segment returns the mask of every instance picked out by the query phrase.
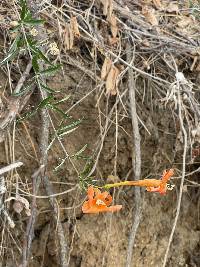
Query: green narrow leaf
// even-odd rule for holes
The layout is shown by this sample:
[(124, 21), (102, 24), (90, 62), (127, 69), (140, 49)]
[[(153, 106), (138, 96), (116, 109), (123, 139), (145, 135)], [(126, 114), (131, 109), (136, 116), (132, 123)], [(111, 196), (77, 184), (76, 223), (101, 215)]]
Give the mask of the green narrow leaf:
[(38, 55), (38, 48), (36, 47), (37, 43), (37, 41), (33, 40), (32, 37), (28, 36), (27, 37), (27, 41), (29, 46), (31, 50), (35, 56)]
[(30, 47), (33, 47), (31, 46), (35, 47), (36, 50), (36, 47), (37, 41), (33, 39), (31, 38), (33, 37), (27, 36), (27, 41)]
[(66, 119), (68, 119), (72, 117), (66, 114), (60, 109), (56, 107), (57, 106), (50, 104), (52, 105), (47, 106), (53, 110), (57, 111), (59, 113)]
[(35, 111), (31, 111), (24, 114), (21, 118), (17, 119), (17, 122), (20, 122), (33, 116), (37, 113), (37, 110), (33, 110)]
[(9, 61), (9, 60), (13, 59), (19, 50), (19, 48), (21, 44), (21, 35), (19, 34), (15, 39), (12, 44), (9, 50), (7, 55), (0, 63), (0, 65), (2, 65)]
[(61, 68), (61, 64), (57, 65), (56, 65), (48, 68), (40, 72), (40, 75), (50, 75), (54, 74), (57, 70)]
[(28, 11), (27, 6), (26, 0), (20, 0), (21, 10), (20, 17), (22, 21), (24, 20), (25, 16), (26, 16)]
[(80, 150), (70, 157), (78, 158), (83, 152), (84, 152), (88, 145), (86, 143)]
[(20, 46), (21, 42), (20, 43), (21, 37), (20, 33), (19, 35), (17, 35), (15, 39), (11, 45), (8, 52), (9, 54), (13, 52), (13, 51), (17, 51), (15, 50)]
[(86, 188), (88, 187), (88, 184), (92, 184), (96, 181), (93, 180), (94, 177), (90, 176), (88, 176), (92, 169), (94, 164), (93, 160), (90, 158), (86, 163), (83, 170), (82, 171), (79, 175), (79, 182), (81, 187)]
[(46, 106), (52, 105), (50, 103), (50, 102), (53, 98), (53, 96), (48, 96), (48, 97), (42, 100), (39, 104), (37, 108), (37, 110), (45, 107)]
[(61, 158), (61, 162), (53, 169), (53, 172), (57, 172), (62, 166), (68, 158), (68, 156), (62, 159)]
[(15, 51), (11, 54), (9, 54), (0, 62), (0, 66), (13, 59), (17, 53), (17, 51)]
[(57, 134), (59, 135), (65, 133), (67, 131), (72, 129), (73, 128), (78, 126), (82, 121), (81, 119), (76, 121), (75, 121), (69, 125), (64, 125), (66, 126), (61, 127), (57, 130)]
[(10, 30), (10, 33), (17, 32), (18, 30), (21, 26), (20, 21), (19, 24)]
[(83, 155), (83, 153), (87, 147), (88, 145), (87, 144), (85, 145), (77, 152), (73, 155), (70, 157), (77, 159), (78, 160), (79, 159), (83, 159), (88, 161), (92, 159), (90, 156), (87, 156)]
[(57, 105), (63, 102), (68, 100), (71, 96), (72, 95), (67, 95), (66, 97), (52, 104)]
[(42, 52), (37, 46), (36, 48), (37, 42), (31, 39), (32, 38), (27, 38), (28, 46), (29, 44), (30, 49), (35, 56), (38, 56), (36, 57), (44, 60), (44, 61), (52, 66), (52, 64), (48, 59)]
[(58, 134), (59, 137), (63, 137), (63, 136), (71, 133), (75, 131), (78, 127), (77, 125), (77, 127), (70, 129), (65, 132)]
[(32, 43), (34, 42), (30, 41), (30, 38), (27, 38), (28, 44), (32, 53), (36, 56), (38, 55), (39, 58), (38, 51), (38, 50), (36, 46), (35, 47), (36, 43)]
[(34, 26), (37, 25), (43, 24), (45, 21), (46, 20), (38, 19), (26, 19), (22, 22), (25, 24)]
[(39, 71), (39, 67), (38, 60), (36, 56), (33, 56), (32, 61), (32, 65), (35, 73), (36, 75)]
[(40, 82), (41, 87), (46, 91), (53, 94), (58, 93), (61, 91), (56, 91), (52, 89), (46, 85)]
[(31, 50), (34, 54), (36, 56), (41, 59), (42, 59), (48, 64), (52, 65), (52, 64), (49, 60), (42, 52), (39, 48), (35, 47), (35, 45), (31, 44), (29, 44)]
[(22, 88), (20, 91), (21, 92), (15, 93), (11, 94), (14, 96), (20, 96), (29, 91), (30, 89), (31, 91), (32, 85), (33, 84), (31, 84), (27, 85), (27, 86)]
[(42, 52), (40, 49), (36, 48), (36, 52), (41, 59), (42, 59), (47, 63), (51, 65), (53, 64), (49, 61), (49, 60)]
[(27, 11), (24, 18), (23, 23), (27, 20), (29, 20), (33, 19), (31, 13), (29, 9), (27, 7)]
[(25, 115), (21, 118), (17, 120), (19, 122), (29, 118), (36, 114), (38, 110), (43, 108), (45, 107), (49, 107), (49, 104), (53, 97), (51, 96), (48, 97), (41, 101), (35, 109), (34, 111), (29, 112), (25, 113)]

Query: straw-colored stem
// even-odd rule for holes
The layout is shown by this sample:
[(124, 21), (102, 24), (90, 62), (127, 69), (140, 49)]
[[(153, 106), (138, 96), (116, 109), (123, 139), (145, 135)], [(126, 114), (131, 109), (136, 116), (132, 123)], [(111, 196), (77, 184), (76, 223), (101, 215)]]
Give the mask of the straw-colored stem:
[(123, 186), (133, 186), (150, 187), (159, 187), (161, 185), (162, 181), (163, 180), (151, 179), (143, 179), (143, 180), (127, 181), (120, 182), (111, 184), (107, 184), (102, 187), (108, 189), (110, 189), (108, 188)]
[(120, 182), (111, 184), (107, 184), (103, 186), (103, 187), (107, 189), (115, 187), (124, 186), (130, 186), (130, 185), (134, 186), (136, 181), (122, 181), (124, 182)]

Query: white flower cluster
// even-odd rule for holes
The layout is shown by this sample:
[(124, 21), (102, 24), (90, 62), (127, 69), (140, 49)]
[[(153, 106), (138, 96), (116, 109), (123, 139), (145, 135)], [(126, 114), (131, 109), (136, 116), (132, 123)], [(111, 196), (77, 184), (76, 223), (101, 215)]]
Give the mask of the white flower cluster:
[(56, 42), (54, 42), (50, 44), (50, 53), (53, 55), (58, 55), (60, 51), (59, 50), (57, 45)]
[(38, 35), (38, 31), (34, 28), (33, 27), (30, 31), (30, 34), (34, 37)]

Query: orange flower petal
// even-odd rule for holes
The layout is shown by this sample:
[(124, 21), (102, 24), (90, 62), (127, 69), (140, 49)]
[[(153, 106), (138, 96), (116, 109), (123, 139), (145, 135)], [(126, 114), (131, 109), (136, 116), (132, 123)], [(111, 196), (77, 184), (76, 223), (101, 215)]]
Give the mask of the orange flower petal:
[(167, 172), (166, 169), (163, 173), (161, 180), (162, 178), (162, 182), (167, 183), (167, 182), (171, 177), (172, 175), (173, 177), (174, 171), (173, 169), (169, 169)]
[(87, 190), (88, 198), (89, 199), (93, 199), (94, 195), (94, 189), (91, 185), (89, 188), (88, 186), (88, 192)]
[(82, 207), (83, 214), (84, 213), (92, 213), (107, 212), (114, 212), (119, 211), (122, 207), (122, 205), (117, 205), (108, 207), (106, 206), (100, 205), (88, 206), (88, 204), (89, 203), (85, 202)]
[(163, 188), (159, 186), (160, 187), (147, 187), (147, 191), (150, 192), (159, 192), (161, 194), (166, 194), (166, 188)]
[(98, 195), (98, 199), (102, 200), (107, 206), (111, 204), (112, 200), (112, 196), (108, 194), (110, 193), (106, 192), (103, 192), (102, 194)]
[(153, 186), (147, 187), (147, 191), (152, 192), (158, 192), (163, 195), (166, 194), (167, 188), (167, 182), (171, 177), (174, 173), (174, 171), (175, 170), (171, 169), (167, 171), (166, 170), (164, 171), (162, 176), (161, 178), (161, 182), (159, 186), (151, 187)]
[(82, 206), (82, 211), (83, 213), (87, 213), (87, 212), (90, 208), (90, 206), (88, 202), (89, 201), (85, 201)]
[(85, 213), (97, 213), (98, 212), (95, 206), (93, 206), (89, 205), (88, 201), (84, 202), (84, 203), (82, 207), (82, 212)]
[(92, 199), (92, 200), (85, 201), (82, 206), (82, 210), (84, 214), (87, 210), (88, 210), (97, 203), (96, 202), (96, 201)]
[(112, 200), (112, 196), (110, 195), (109, 195), (104, 199), (106, 200), (104, 200), (107, 206), (109, 206), (111, 204)]
[(97, 196), (99, 198), (100, 197), (105, 199), (106, 198), (110, 195), (109, 194), (106, 190), (105, 192), (103, 192)]
[(120, 205), (112, 206), (108, 207), (108, 206), (112, 201), (112, 196), (107, 192), (102, 192), (98, 189), (91, 186), (88, 189), (88, 200), (83, 203), (82, 210), (83, 213), (90, 213), (109, 212), (114, 212), (119, 210), (123, 207)]

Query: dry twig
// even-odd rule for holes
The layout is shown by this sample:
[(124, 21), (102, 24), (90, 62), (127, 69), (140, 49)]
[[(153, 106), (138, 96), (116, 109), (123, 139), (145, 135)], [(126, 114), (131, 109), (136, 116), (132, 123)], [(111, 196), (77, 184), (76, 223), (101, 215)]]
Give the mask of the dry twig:
[[(10, 96), (7, 100), (7, 107), (6, 109), (1, 111), (0, 114), (0, 141), (1, 143), (4, 139), (5, 131), (9, 125), (11, 125), (16, 118), (17, 114), (19, 114), (21, 112), (28, 101), (33, 91), (34, 87), (34, 85), (33, 85), (31, 90), (29, 90), (28, 94), (26, 94), (22, 96)], [(15, 94), (20, 92), (20, 91), (24, 84), (26, 80), (29, 75), (30, 71), (32, 67), (32, 63), (30, 62), (29, 62), (24, 72), (19, 80), (17, 85), (14, 91)]]
[[(33, 194), (36, 195), (41, 181), (42, 180), (46, 191), (48, 195), (53, 195), (53, 191), (51, 185), (47, 176), (46, 175), (46, 170), (48, 159), (48, 154), (47, 154), (49, 142), (49, 114), (47, 108), (43, 108), (41, 111), (41, 119), (42, 125), (40, 143), (40, 167), (38, 172), (33, 177)], [(31, 216), (28, 223), (27, 228), (25, 240), (23, 250), (23, 261), (22, 266), (25, 267), (28, 265), (29, 256), (34, 232), (34, 226), (36, 218), (36, 197), (33, 197), (32, 202)], [(52, 207), (55, 214), (54, 216), (55, 222), (57, 225), (57, 232), (59, 241), (60, 249), (60, 267), (67, 267), (67, 246), (61, 222), (59, 220), (59, 214), (56, 203), (54, 198), (50, 198), (50, 203)], [(35, 15), (33, 16), (38, 17), (38, 11), (39, 1), (35, 1), (29, 0), (28, 4), (30, 11)], [(43, 38), (47, 39), (47, 34), (43, 27), (37, 25), (37, 30), (38, 34), (36, 37), (39, 43)], [(43, 100), (48, 97), (48, 93), (40, 88), (41, 98)], [(45, 68), (45, 64), (41, 61), (39, 66), (41, 71)], [(43, 82), (45, 85), (45, 81), (43, 77)], [(43, 53), (45, 50), (43, 47)]]
[[(136, 107), (136, 100), (135, 95), (136, 87), (134, 78), (133, 73), (133, 69), (129, 67), (128, 72), (128, 85), (130, 104), (131, 112), (132, 124), (132, 128), (134, 140), (133, 139), (134, 145), (134, 150), (132, 156), (132, 160), (133, 168), (135, 176), (135, 180), (139, 180), (141, 175), (141, 155), (140, 140), (139, 125)], [(129, 239), (127, 252), (126, 267), (130, 267), (132, 261), (133, 247), (137, 230), (139, 226), (141, 215), (142, 209), (141, 205), (142, 205), (141, 193), (139, 187), (135, 187), (135, 203), (136, 207), (133, 211), (133, 220), (131, 230), (129, 234)], [(127, 62), (132, 63), (129, 62), (132, 62), (131, 47), (130, 43), (128, 43), (127, 46), (127, 53), (126, 51)]]
[[(15, 224), (8, 213), (5, 207), (3, 197), (4, 199), (4, 195), (7, 190), (6, 190), (4, 177), (2, 177), (4, 176), (0, 177), (0, 214), (2, 213), (7, 221), (10, 227), (13, 228), (15, 227)], [(6, 166), (5, 168), (2, 169), (8, 168), (7, 167)], [(7, 166), (9, 167), (11, 165)], [(12, 169), (11, 167), (10, 170)], [(7, 173), (7, 170), (6, 171)]]
[[(182, 173), (180, 187), (180, 191), (179, 193), (177, 205), (175, 218), (174, 221), (170, 235), (167, 247), (164, 258), (163, 265), (161, 266), (165, 267), (167, 263), (168, 256), (171, 244), (173, 240), (174, 235), (178, 220), (180, 212), (182, 196), (183, 192), (183, 187), (185, 178), (186, 168), (186, 160), (187, 148), (188, 144), (187, 141), (188, 139), (187, 132), (184, 125), (183, 118), (182, 109), (183, 105), (182, 100), (180, 95), (180, 91), (179, 89), (178, 92), (178, 102), (179, 120), (180, 124), (183, 135), (184, 148), (183, 152), (182, 165)], [(180, 90), (180, 86), (179, 82), (178, 81), (178, 86)]]
[(15, 162), (5, 167), (2, 167), (0, 170), (0, 175), (1, 175), (14, 169), (15, 168), (22, 166), (24, 164), (21, 162)]

